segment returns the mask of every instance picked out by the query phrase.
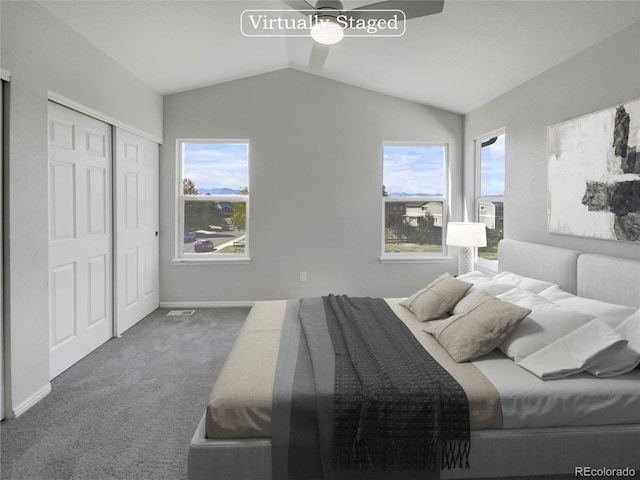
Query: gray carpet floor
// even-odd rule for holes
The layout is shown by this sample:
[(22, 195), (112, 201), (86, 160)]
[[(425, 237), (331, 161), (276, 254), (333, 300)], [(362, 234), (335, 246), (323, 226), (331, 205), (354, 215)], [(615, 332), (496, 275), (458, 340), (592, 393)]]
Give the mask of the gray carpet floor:
[(187, 454), (189, 442), (204, 411), (209, 392), (248, 312), (247, 308), (198, 309), (193, 316), (167, 316), (168, 309), (157, 310), (130, 329), (120, 338), (113, 338), (53, 380), (51, 393), (17, 419), (1, 421), (1, 448), (0, 477), (4, 480), (183, 480), (187, 478)]

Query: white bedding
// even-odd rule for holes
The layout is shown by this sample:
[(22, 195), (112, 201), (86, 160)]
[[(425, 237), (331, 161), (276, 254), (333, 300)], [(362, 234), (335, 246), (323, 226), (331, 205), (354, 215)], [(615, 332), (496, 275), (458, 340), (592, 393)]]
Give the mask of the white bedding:
[(530, 373), (508, 359), (499, 351), (495, 351), (473, 362), (499, 391), (503, 415), (503, 429), (566, 426), (628, 424), (640, 424), (640, 368), (621, 376), (610, 378), (597, 378), (588, 373), (580, 373), (564, 379), (545, 381)]
[[(625, 328), (618, 328), (632, 315), (626, 322), (636, 328), (638, 312), (634, 307), (621, 306), (575, 296), (563, 291), (555, 285), (504, 272), (490, 279), (476, 272), (458, 277), (475, 284), (468, 293), (484, 289), (485, 285), (495, 289), (495, 283), (512, 285), (512, 291), (501, 287), (497, 297), (532, 309), (531, 318), (524, 319), (537, 328), (526, 330), (530, 325), (523, 321), (521, 332), (513, 331), (523, 345), (516, 353), (522, 355), (518, 359), (531, 359), (531, 364), (543, 369), (535, 375), (507, 358), (499, 349), (474, 361), (474, 365), (492, 382), (500, 394), (503, 417), (503, 428), (537, 428), (557, 426), (611, 425), (616, 424), (640, 424), (640, 369), (610, 378), (598, 378), (591, 373), (583, 372), (559, 379), (544, 374), (545, 363), (544, 354), (541, 362), (535, 362), (534, 355), (547, 345), (557, 342), (561, 344), (565, 335), (574, 333), (580, 327), (589, 326), (590, 319), (596, 319), (600, 327), (625, 333)], [(500, 348), (509, 354), (506, 344), (515, 343), (513, 337)], [(634, 329), (627, 328), (627, 336), (636, 334)], [(548, 310), (564, 314), (548, 316)], [(541, 316), (544, 322), (535, 322), (536, 315)], [(597, 335), (593, 343), (597, 343), (604, 335)], [(566, 358), (571, 357), (571, 352), (567, 352)]]

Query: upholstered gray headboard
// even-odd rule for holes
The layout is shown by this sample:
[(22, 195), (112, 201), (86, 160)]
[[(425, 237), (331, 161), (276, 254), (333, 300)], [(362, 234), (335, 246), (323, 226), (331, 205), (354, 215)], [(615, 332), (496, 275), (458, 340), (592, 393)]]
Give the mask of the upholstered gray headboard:
[(640, 307), (640, 261), (635, 261), (593, 254), (582, 254), (578, 259), (578, 268), (577, 289), (578, 295), (618, 304)]
[(499, 242), (499, 271), (508, 271), (558, 284), (563, 290), (585, 297), (623, 305), (640, 307), (640, 261), (636, 261), (594, 254), (584, 254), (578, 251), (506, 239)]
[(507, 271), (557, 284), (562, 289), (573, 294), (577, 294), (577, 260), (582, 252), (515, 240), (505, 239), (499, 242), (499, 272)]

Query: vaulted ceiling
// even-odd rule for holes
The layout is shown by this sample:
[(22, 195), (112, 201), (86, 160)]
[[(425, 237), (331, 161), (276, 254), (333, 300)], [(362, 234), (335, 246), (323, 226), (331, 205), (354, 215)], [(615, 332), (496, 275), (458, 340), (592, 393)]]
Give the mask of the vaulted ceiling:
[[(251, 38), (243, 35), (240, 26), (241, 13), (247, 9), (291, 9), (287, 3), (277, 1), (163, 0), (145, 0), (71, 1), (47, 0), (40, 3), (58, 17), (155, 90), (164, 95), (285, 68), (291, 68), (454, 112), (467, 113), (548, 69), (640, 20), (640, 1), (514, 0), (446, 0), (441, 14), (407, 20), (405, 35), (394, 38), (347, 38), (331, 48), (324, 67), (318, 71), (309, 69), (309, 58), (313, 40), (309, 38)], [(373, 2), (364, 0), (344, 0), (345, 9)]]

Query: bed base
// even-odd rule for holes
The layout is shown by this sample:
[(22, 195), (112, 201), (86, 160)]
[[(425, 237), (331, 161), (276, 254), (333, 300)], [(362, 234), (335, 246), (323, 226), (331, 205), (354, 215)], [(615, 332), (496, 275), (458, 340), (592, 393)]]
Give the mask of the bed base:
[[(637, 453), (637, 447), (640, 443), (640, 425), (621, 425), (615, 426), (575, 427), (471, 431), (470, 470), (457, 469), (441, 471), (440, 479), (496, 478), (534, 475), (575, 474), (577, 467), (631, 469), (640, 474), (640, 457)], [(205, 439), (205, 418), (204, 415), (190, 443), (188, 458), (188, 480), (272, 480), (271, 469), (271, 441), (267, 438), (243, 439)]]

